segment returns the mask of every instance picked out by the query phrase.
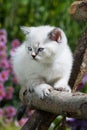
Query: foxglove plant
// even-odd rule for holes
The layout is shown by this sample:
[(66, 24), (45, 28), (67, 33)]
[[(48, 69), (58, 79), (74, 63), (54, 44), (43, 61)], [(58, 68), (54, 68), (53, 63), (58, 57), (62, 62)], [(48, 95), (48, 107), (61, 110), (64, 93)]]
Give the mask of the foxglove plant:
[[(12, 103), (9, 105), (9, 101), (11, 102), (13, 102), (14, 94), (13, 96), (14, 90), (14, 89), (12, 85), (15, 85), (13, 84), (14, 74), (12, 68), (12, 66), (10, 60), (9, 54), (6, 52), (8, 52), (6, 44), (7, 44), (7, 34), (6, 30), (2, 29), (0, 31), (0, 122), (1, 120), (0, 125), (2, 122), (7, 122), (5, 121), (9, 122), (12, 121), (14, 117), (16, 114), (16, 108), (13, 106), (15, 104)], [(12, 47), (11, 51), (15, 46), (16, 49), (17, 46), (16, 45), (14, 46), (15, 42), (14, 44), (15, 40), (13, 41), (12, 42)], [(18, 41), (18, 46), (20, 43), (17, 39), (16, 39), (16, 41)], [(14, 83), (16, 80), (16, 84), (17, 82), (15, 77)], [(11, 105), (11, 104), (12, 104), (12, 107)], [(2, 123), (4, 124), (6, 123)]]
[[(17, 105), (17, 101), (15, 100), (15, 96), (14, 94), (16, 90), (14, 90), (17, 86), (17, 79), (13, 71), (11, 61), (11, 56), (13, 56), (15, 52), (15, 49), (20, 45), (20, 41), (18, 39), (14, 39), (9, 46), (10, 50), (8, 53), (7, 38), (7, 34), (6, 30), (2, 29), (0, 31), (0, 123), (1, 125), (5, 125), (13, 121), (14, 118), (16, 114), (16, 110), (14, 102), (16, 102)], [(19, 125), (17, 126), (23, 126), (25, 122), (26, 122), (28, 118), (27, 117), (25, 118), (21, 118), (23, 119), (18, 122), (19, 121), (15, 121), (13, 122)]]

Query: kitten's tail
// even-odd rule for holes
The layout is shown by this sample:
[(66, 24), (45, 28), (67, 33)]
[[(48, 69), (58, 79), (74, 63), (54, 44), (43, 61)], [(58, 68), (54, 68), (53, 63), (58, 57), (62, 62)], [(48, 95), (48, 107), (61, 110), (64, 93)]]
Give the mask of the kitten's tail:
[(16, 117), (17, 115), (17, 119), (18, 121), (21, 120), (21, 119), (25, 113), (27, 108), (27, 105), (21, 104), (20, 104), (17, 110)]

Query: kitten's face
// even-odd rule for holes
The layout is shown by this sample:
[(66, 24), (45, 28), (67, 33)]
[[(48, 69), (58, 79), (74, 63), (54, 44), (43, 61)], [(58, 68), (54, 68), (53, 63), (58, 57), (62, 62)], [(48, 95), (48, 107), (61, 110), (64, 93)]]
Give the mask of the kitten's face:
[(39, 27), (31, 28), (29, 35), (27, 31), (26, 40), (26, 49), (28, 54), (32, 61), (33, 60), (38, 62), (47, 63), (53, 62), (53, 61), (55, 57), (61, 50), (61, 38), (62, 40), (61, 32), (57, 29), (56, 29), (52, 27), (47, 26), (43, 27)]
[(54, 46), (49, 43), (45, 43), (35, 42), (36, 43), (27, 44), (26, 47), (28, 53), (30, 58), (33, 60), (41, 62), (46, 63), (52, 62), (54, 57), (55, 57), (56, 53), (56, 49), (57, 49), (56, 45)]

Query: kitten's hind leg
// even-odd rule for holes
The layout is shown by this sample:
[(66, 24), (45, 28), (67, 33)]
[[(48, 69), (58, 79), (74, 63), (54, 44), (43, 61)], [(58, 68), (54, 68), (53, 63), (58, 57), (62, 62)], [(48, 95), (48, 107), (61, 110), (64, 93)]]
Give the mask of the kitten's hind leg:
[(69, 85), (68, 86), (68, 81), (67, 80), (62, 78), (63, 79), (58, 80), (54, 85), (54, 89), (61, 91), (64, 91), (71, 92), (71, 89)]

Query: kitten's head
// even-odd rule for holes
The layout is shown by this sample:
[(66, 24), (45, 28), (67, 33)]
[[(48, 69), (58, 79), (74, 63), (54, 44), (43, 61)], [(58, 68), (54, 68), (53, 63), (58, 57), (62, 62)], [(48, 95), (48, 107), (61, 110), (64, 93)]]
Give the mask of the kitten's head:
[(22, 30), (26, 36), (26, 42), (25, 40), (27, 52), (29, 56), (33, 60), (44, 63), (52, 63), (55, 57), (61, 54), (65, 44), (67, 43), (67, 41), (66, 37), (64, 33), (61, 29), (49, 26), (42, 26), (38, 27), (21, 27)]

